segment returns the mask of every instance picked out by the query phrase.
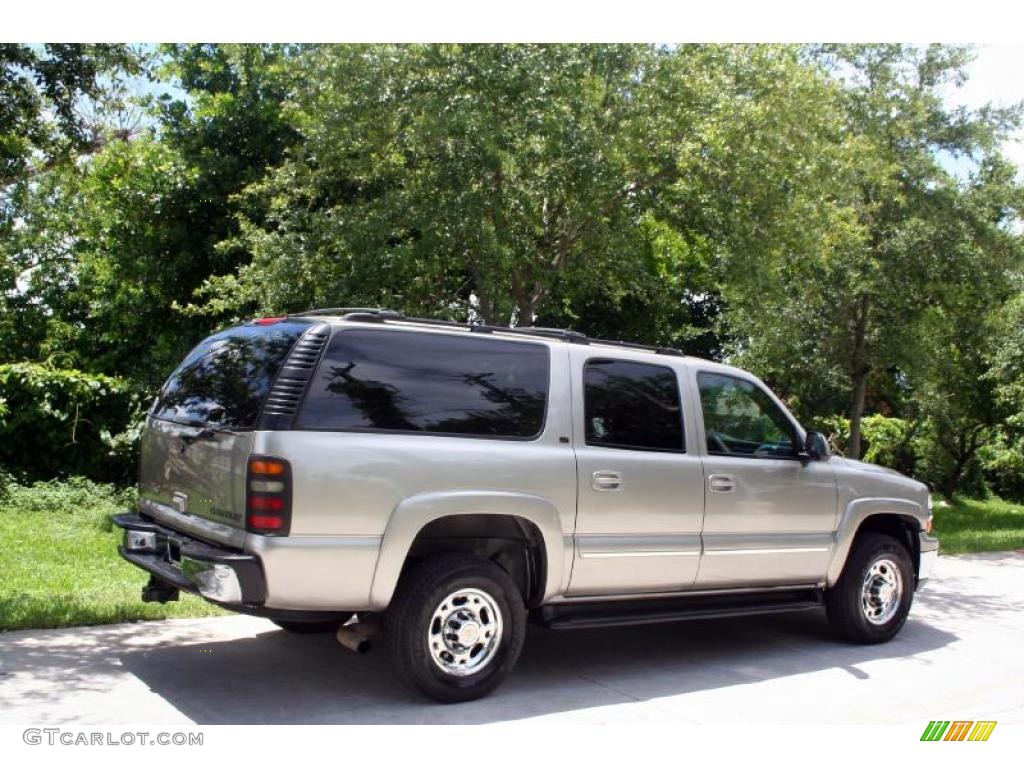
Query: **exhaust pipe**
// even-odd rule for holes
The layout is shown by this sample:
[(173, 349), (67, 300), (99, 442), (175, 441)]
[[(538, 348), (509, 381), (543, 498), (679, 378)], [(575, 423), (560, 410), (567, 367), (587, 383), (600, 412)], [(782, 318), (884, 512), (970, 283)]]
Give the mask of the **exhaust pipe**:
[(341, 626), (337, 631), (336, 638), (339, 644), (348, 649), (357, 653), (367, 653), (372, 647), (371, 638), (379, 631), (379, 620), (372, 613), (365, 618), (352, 623)]

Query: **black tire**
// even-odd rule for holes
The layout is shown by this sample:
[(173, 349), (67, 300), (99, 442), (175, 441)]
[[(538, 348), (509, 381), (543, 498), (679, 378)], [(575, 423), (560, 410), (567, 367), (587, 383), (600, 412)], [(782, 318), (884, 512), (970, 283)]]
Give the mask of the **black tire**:
[[(442, 703), (466, 702), (483, 697), (496, 688), (512, 670), (520, 654), (526, 632), (526, 612), (520, 591), (506, 572), (490, 562), (470, 555), (453, 553), (432, 558), (414, 566), (403, 577), (385, 617), (384, 629), (396, 675), (406, 685)], [(480, 590), (490, 598), (497, 609), (501, 625), (500, 638), (489, 661), (476, 672), (460, 676), (448, 673), (433, 658), (427, 631), (439, 632), (442, 623), (434, 621), (434, 614), (454, 592), (465, 589)], [(438, 634), (439, 648), (444, 649), (443, 638)]]
[[(825, 603), (828, 619), (834, 631), (845, 640), (861, 644), (874, 644), (890, 641), (905, 624), (912, 603), (915, 585), (915, 576), (910, 556), (905, 546), (892, 537), (874, 532), (867, 532), (857, 537), (851, 550), (841, 576), (835, 586), (825, 593)], [(894, 612), (882, 622), (876, 623), (869, 619), (862, 601), (862, 592), (869, 570), (880, 561), (896, 565), (901, 583), (901, 592)]]
[(312, 621), (308, 622), (300, 621), (271, 619), (272, 622), (280, 628), (286, 631), (297, 634), (314, 634), (331, 632), (335, 631), (351, 617), (351, 613), (348, 617), (344, 617), (328, 621)]

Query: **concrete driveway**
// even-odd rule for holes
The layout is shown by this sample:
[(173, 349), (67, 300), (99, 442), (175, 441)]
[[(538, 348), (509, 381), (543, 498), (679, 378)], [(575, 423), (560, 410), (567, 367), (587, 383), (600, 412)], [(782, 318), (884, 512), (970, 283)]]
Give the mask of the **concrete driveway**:
[(563, 633), (531, 628), (521, 660), (512, 677), (491, 698), (470, 704), (441, 706), (408, 692), (393, 680), (383, 651), (358, 656), (338, 647), (331, 636), (291, 636), (264, 620), (240, 617), (123, 624), (114, 626), (0, 633), (0, 722), (38, 725), (240, 723), (486, 723), (519, 720), (600, 723), (670, 722), (731, 724), (818, 723), (921, 723), (933, 719), (993, 719), (1003, 723), (1024, 721), (1024, 552), (940, 558), (935, 577), (917, 597), (908, 625), (894, 642), (880, 646), (850, 646), (833, 640), (822, 615), (811, 613)]

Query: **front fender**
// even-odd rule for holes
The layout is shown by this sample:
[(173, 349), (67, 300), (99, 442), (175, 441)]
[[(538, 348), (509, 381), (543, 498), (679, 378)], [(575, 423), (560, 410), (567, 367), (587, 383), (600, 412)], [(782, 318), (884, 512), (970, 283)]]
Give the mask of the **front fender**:
[(563, 533), (557, 508), (545, 498), (530, 494), (504, 491), (464, 490), (451, 492), (434, 492), (415, 495), (404, 500), (394, 509), (384, 533), (370, 591), (370, 608), (376, 611), (386, 608), (392, 597), (408, 553), (419, 531), (429, 523), (443, 517), (466, 514), (490, 514), (516, 516), (533, 523), (542, 534), (546, 556), (546, 578), (544, 596), (545, 601), (562, 590), (571, 566), (571, 536), (567, 538)]
[(922, 509), (916, 502), (901, 498), (861, 498), (849, 503), (841, 516), (836, 534), (836, 544), (826, 577), (826, 583), (830, 588), (838, 581), (857, 532), (863, 522), (871, 516), (882, 514), (893, 515), (913, 520), (919, 528), (923, 528), (928, 512)]

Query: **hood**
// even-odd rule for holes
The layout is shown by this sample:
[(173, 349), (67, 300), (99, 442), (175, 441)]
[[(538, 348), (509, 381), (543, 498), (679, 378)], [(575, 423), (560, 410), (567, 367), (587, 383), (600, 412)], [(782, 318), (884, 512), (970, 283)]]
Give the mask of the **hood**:
[(834, 456), (829, 460), (839, 464), (853, 471), (866, 472), (882, 474), (908, 479), (907, 476), (893, 469), (862, 461), (843, 457), (838, 457)]

